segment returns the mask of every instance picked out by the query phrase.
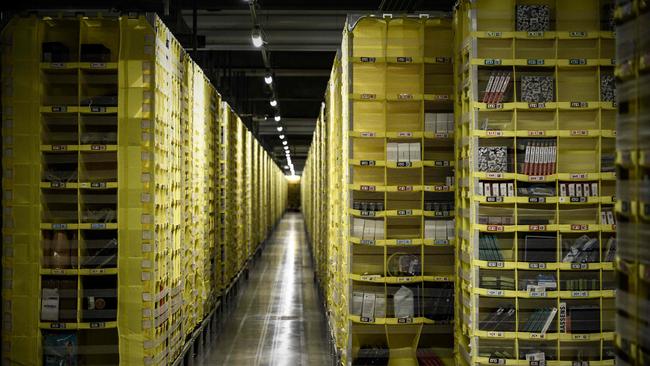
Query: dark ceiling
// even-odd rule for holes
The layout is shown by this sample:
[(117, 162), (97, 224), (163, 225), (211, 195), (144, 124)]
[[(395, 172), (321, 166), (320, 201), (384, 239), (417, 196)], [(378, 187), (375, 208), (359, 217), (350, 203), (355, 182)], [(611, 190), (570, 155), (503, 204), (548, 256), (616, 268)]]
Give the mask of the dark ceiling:
[[(3, 22), (14, 14), (31, 10), (61, 9), (92, 13), (100, 9), (111, 9), (116, 12), (157, 12), (191, 53), (193, 58), (199, 63), (225, 100), (229, 102), (282, 168), (286, 161), (273, 117), (276, 111), (268, 104), (272, 93), (263, 81), (266, 71), (261, 51), (251, 44), (252, 19), (248, 1), (242, 0), (211, 1), (203, 0), (129, 1), (81, 1), (77, 0), (37, 1), (24, 0), (19, 2), (3, 3), (0, 15)], [(263, 31), (281, 117), (296, 173), (302, 172), (334, 57), (340, 44), (343, 27), (347, 13), (388, 12), (414, 12), (451, 11), (454, 0), (256, 0), (257, 20)]]

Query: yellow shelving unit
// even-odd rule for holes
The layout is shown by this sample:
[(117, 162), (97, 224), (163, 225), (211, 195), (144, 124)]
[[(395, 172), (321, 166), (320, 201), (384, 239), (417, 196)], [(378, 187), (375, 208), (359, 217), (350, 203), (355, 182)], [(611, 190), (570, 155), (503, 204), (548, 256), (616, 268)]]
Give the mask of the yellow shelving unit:
[(650, 196), (649, 172), (650, 170), (647, 120), (649, 95), (644, 86), (650, 79), (647, 72), (650, 48), (647, 26), (650, 14), (647, 1), (619, 1), (616, 8), (616, 64), (615, 74), (617, 78), (618, 100), (616, 159), (618, 180), (617, 189), (616, 215), (619, 221), (619, 247), (615, 264), (618, 278), (616, 313), (616, 331), (617, 365), (642, 365), (647, 363), (650, 358), (650, 343), (647, 336), (648, 325), (650, 321), (646, 305), (650, 287), (650, 256), (647, 249), (650, 236)]
[(389, 365), (417, 365), (420, 358), (436, 359), (443, 364), (453, 364), (454, 220), (454, 201), (453, 78), (451, 21), (424, 14), (412, 16), (349, 16), (344, 35), (341, 53), (335, 61), (303, 178), (303, 211), (306, 216), (320, 283), (330, 315), (330, 327), (342, 364), (351, 364), (369, 358), (389, 358)]
[(456, 135), (458, 180), (456, 198), (458, 207), (457, 268), (457, 363), (462, 364), (527, 364), (538, 360), (550, 364), (614, 364), (614, 303), (615, 285), (613, 263), (616, 246), (616, 222), (612, 212), (616, 199), (614, 163), (615, 145), (615, 101), (612, 81), (614, 53), (611, 19), (613, 5), (608, 1), (479, 1), (461, 1), (455, 12)]
[[(2, 56), (3, 214), (3, 364), (58, 365), (62, 353), (81, 364), (170, 365), (186, 353), (192, 339), (206, 325), (286, 207), (286, 181), (282, 173), (194, 63), (157, 16), (132, 17), (63, 16), (14, 18), (4, 31)], [(234, 211), (246, 202), (245, 211)]]

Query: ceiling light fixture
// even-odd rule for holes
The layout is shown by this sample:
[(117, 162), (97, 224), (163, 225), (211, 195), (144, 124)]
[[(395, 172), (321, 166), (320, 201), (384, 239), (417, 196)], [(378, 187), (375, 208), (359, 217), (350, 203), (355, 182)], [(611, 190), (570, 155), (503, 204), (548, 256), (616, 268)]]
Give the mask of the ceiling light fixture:
[(288, 149), (290, 148), (288, 146), (284, 145), (283, 147), (286, 152), (286, 154), (289, 154)]
[(274, 118), (274, 119), (276, 122), (280, 122), (281, 121), (281, 117), (280, 115), (276, 115)]
[(273, 107), (276, 107), (278, 103), (277, 104), (277, 100), (273, 99), (270, 101), (270, 105)]
[(285, 139), (284, 141), (283, 139), (282, 144), (286, 146), (288, 143)]
[(283, 129), (283, 127), (281, 126), (279, 126), (276, 128), (278, 132), (281, 132)]
[(268, 85), (272, 84), (273, 80), (273, 79), (272, 75), (268, 74), (264, 77), (265, 84), (266, 83)]
[(284, 139), (285, 135), (281, 134), (280, 136), (279, 134), (279, 137), (281, 140)]
[(262, 33), (260, 28), (258, 27), (254, 27), (251, 33), (251, 39), (254, 46), (254, 47), (259, 48), (263, 45), (264, 41), (262, 37)]

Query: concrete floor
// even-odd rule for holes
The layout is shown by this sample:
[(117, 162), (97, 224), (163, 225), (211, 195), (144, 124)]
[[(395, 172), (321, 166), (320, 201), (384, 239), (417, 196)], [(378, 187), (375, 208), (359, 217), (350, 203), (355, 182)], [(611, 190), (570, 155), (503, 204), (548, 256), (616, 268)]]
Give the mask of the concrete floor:
[(219, 331), (219, 335), (213, 344), (206, 347), (206, 355), (196, 364), (200, 365), (273, 366), (316, 366), (333, 364), (329, 351), (325, 319), (319, 303), (316, 285), (314, 281), (313, 268), (304, 232), (304, 222), (301, 214), (287, 213), (281, 221), (266, 246), (261, 257), (251, 270), (249, 280), (244, 286), (234, 307)]

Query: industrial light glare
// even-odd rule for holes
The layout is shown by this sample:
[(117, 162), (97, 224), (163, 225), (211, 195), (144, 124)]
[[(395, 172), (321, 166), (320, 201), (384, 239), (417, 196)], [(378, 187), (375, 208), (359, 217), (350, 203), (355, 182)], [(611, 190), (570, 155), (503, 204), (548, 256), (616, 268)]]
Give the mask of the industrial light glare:
[(278, 103), (277, 104), (277, 100), (274, 99), (270, 101), (270, 105), (273, 107), (276, 107)]
[(289, 169), (289, 167), (290, 166), (286, 165), (285, 164), (284, 169)]
[(283, 127), (281, 126), (279, 126), (276, 128), (278, 132), (279, 132), (283, 131)]
[(288, 143), (285, 139), (283, 142), (282, 140), (282, 144), (286, 146)]
[(284, 139), (285, 135), (281, 134), (280, 136), (279, 134), (279, 137), (282, 141)]
[(254, 46), (254, 47), (259, 48), (263, 45), (264, 42), (262, 36), (261, 29), (257, 27), (252, 30), (251, 35), (251, 39)]
[[(264, 78), (265, 83), (268, 85), (270, 85), (273, 81), (273, 77), (269, 74), (267, 74)], [(272, 102), (271, 100), (271, 105), (274, 106), (276, 106), (272, 103), (276, 101), (274, 99)], [(277, 105), (277, 102), (276, 103)]]
[(281, 117), (280, 115), (276, 115), (274, 118), (274, 119), (276, 122), (280, 122), (281, 118)]
[(284, 150), (287, 151), (287, 155), (288, 153), (288, 151), (289, 147), (285, 145), (284, 147), (283, 145)]

